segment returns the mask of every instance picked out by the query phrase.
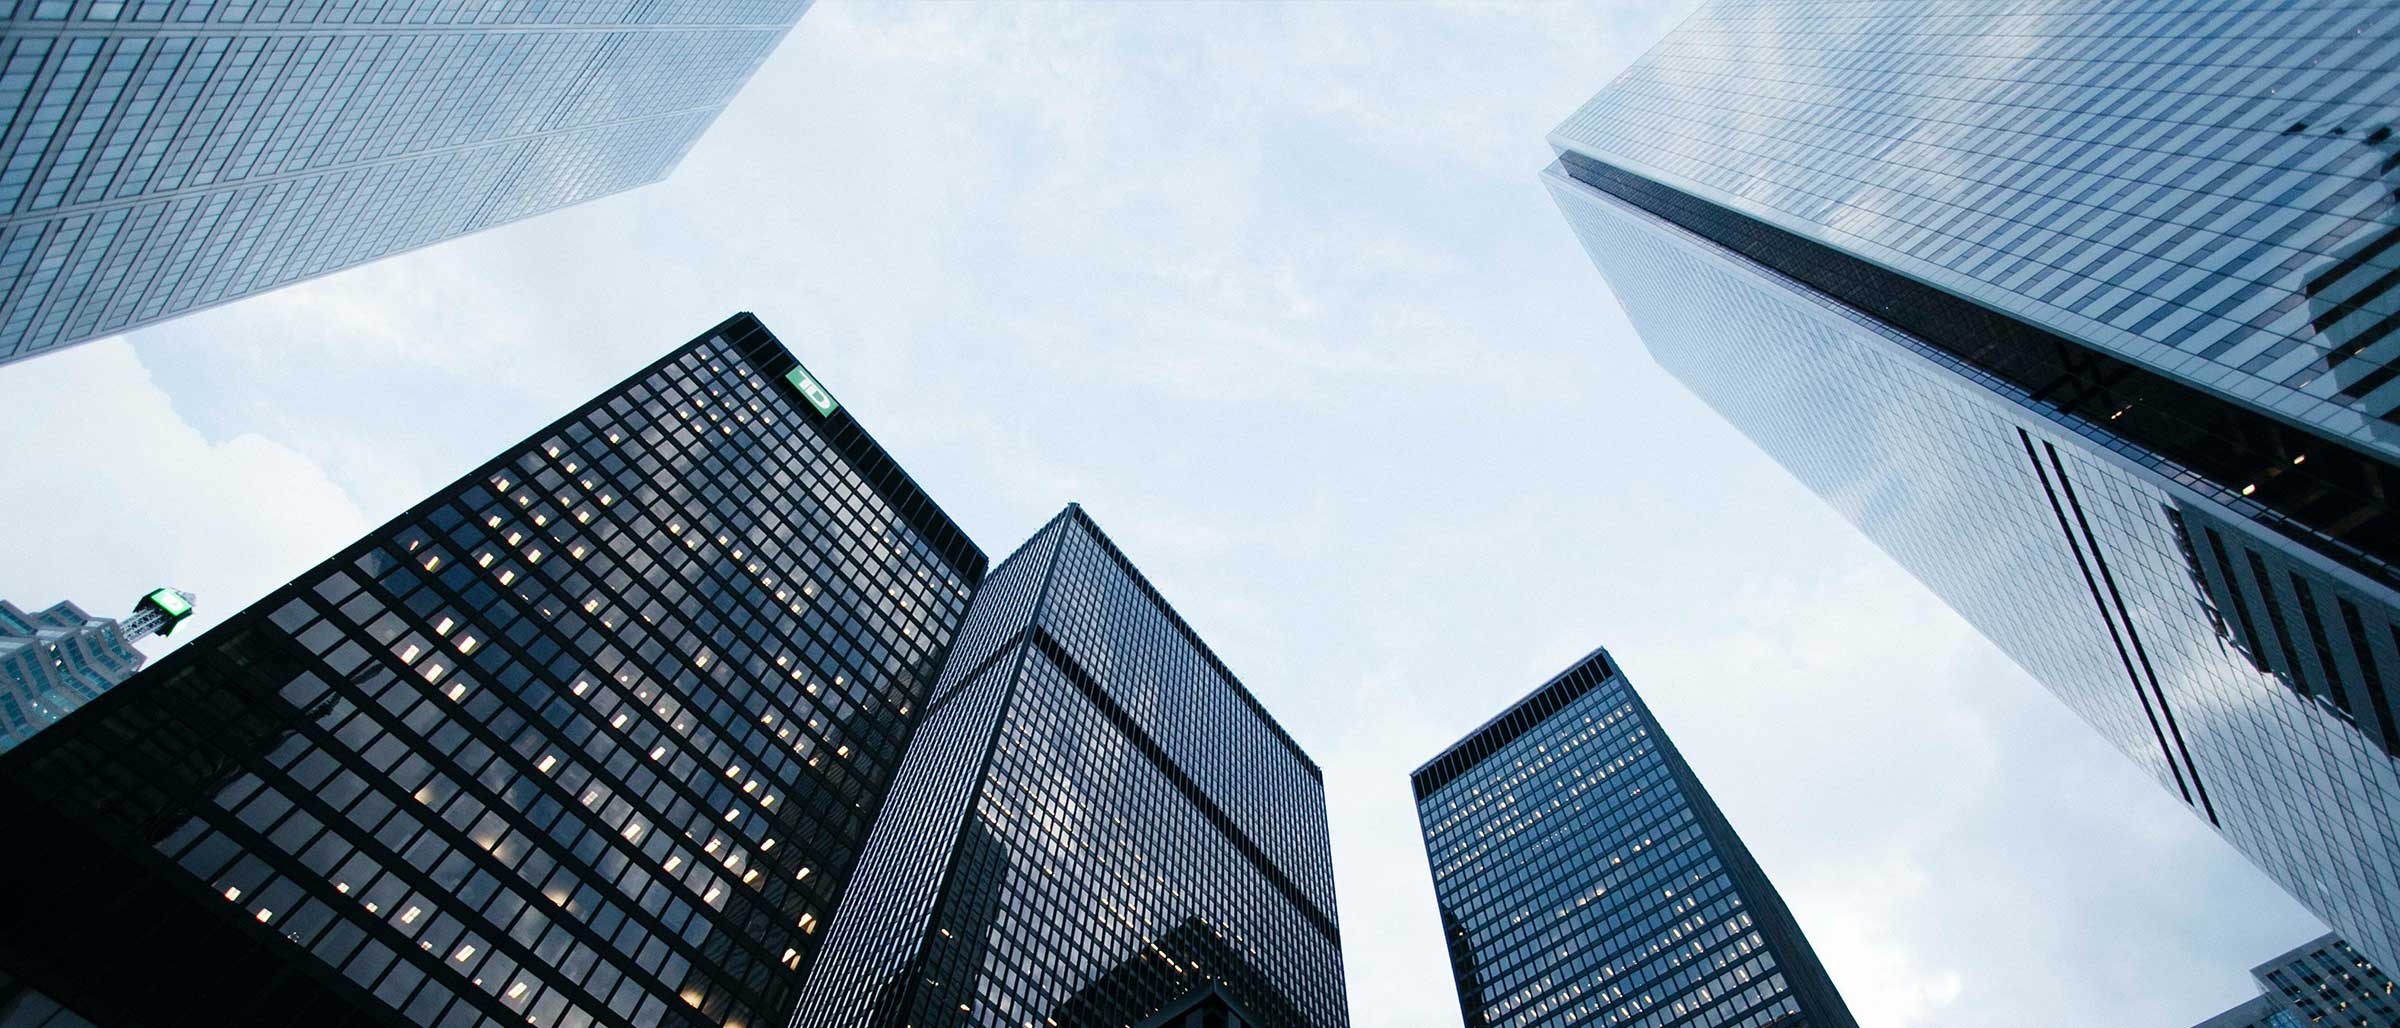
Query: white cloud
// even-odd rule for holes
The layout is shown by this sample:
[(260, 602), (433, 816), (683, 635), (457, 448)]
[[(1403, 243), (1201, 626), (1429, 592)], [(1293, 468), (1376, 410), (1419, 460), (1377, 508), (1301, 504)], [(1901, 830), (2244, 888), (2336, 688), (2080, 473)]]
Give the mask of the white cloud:
[(369, 526), (359, 507), (312, 462), (282, 443), (253, 433), (212, 441), (186, 423), (125, 342), (112, 338), (12, 366), (0, 375), (0, 411), (6, 411), (10, 432), (0, 438), (0, 466), (10, 469), (0, 496), (0, 539), (9, 540), (0, 577), (11, 600), (29, 608), (70, 599), (93, 613), (121, 616), (142, 593), (164, 584), (199, 593), (196, 612), (170, 642), (187, 640), (351, 541)]
[(204, 612), (228, 612), (392, 512), (734, 310), (755, 309), (995, 558), (1069, 500), (1082, 500), (1327, 771), (1353, 1010), (1361, 1028), (1456, 1025), (1453, 995), (1406, 778), (1407, 771), (1596, 644), (1610, 645), (1786, 895), (1869, 1028), (2192, 1023), (2237, 996), (2247, 964), (2297, 939), (2306, 919), (2158, 790), (1651, 363), (1535, 180), (1545, 132), (1689, 4), (1448, 9), (1398, 5), (818, 6), (670, 181), (143, 331), (140, 346), (174, 408), (120, 343), (99, 344), (0, 370), (22, 487), (0, 500), (0, 530), (15, 540), (0, 585), (107, 606), (161, 580), (201, 591)]

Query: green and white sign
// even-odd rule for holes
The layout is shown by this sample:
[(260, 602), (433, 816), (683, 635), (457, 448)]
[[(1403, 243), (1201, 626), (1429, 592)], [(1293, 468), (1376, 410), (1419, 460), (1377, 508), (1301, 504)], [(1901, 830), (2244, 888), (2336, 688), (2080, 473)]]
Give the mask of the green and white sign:
[(150, 593), (146, 598), (171, 620), (179, 620), (192, 613), (192, 608), (179, 594), (170, 589), (161, 588)]
[(785, 376), (821, 415), (829, 416), (839, 409), (840, 405), (823, 386), (802, 366), (796, 366)]

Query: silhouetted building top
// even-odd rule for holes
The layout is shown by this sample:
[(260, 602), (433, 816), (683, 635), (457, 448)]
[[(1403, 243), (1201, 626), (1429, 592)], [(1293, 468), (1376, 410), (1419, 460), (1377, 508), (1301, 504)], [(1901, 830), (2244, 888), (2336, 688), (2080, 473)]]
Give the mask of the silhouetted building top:
[(739, 314), (542, 429), (0, 759), (0, 809), (15, 842), (0, 850), (0, 971), (101, 1026), (725, 1026), (777, 1028), (784, 1023), (985, 564), (985, 558), (761, 324)]
[(2380, 57), (2400, 49), (2400, 24), (2383, 5), (2130, 4), (1722, 0), (1701, 9), (1554, 131), (1544, 181), (1656, 360), (1924, 583), (2276, 881), (2368, 954), (2400, 958), (2400, 685), (2400, 381), (2400, 338), (2390, 314), (2400, 269), (2395, 80)]
[(1779, 894), (1606, 651), (1595, 651), (1412, 773), (1412, 780), (1465, 1025), (1471, 1028), (1562, 1025), (1729, 1025), (1738, 1028), (1856, 1028), (1856, 1023)]
[(970, 612), (820, 960), (808, 983), (796, 1023), (819, 1028), (1058, 1025), (1062, 1028), (1122, 1028), (1175, 1009), (1197, 990), (1221, 988), (1255, 1028), (1339, 1028), (1348, 1022), (1321, 772), (1084, 512), (1072, 505), (992, 571)]

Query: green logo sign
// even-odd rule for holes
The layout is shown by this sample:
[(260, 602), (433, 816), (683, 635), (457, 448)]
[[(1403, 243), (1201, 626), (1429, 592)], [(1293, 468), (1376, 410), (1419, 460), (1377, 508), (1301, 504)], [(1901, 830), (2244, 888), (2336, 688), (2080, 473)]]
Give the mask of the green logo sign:
[(171, 619), (180, 619), (192, 613), (192, 607), (177, 593), (169, 589), (161, 588), (150, 593), (146, 598)]
[(822, 385), (804, 367), (796, 366), (785, 376), (821, 415), (829, 416), (839, 409), (840, 405)]

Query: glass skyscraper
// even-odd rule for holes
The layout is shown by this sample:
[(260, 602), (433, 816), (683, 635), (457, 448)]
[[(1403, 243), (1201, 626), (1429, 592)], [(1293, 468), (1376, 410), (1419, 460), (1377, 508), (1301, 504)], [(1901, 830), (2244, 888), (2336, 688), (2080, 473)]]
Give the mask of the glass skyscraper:
[(0, 363), (35, 355), (663, 178), (803, 13), (808, 0), (512, 0), (0, 0)]
[(967, 617), (817, 965), (793, 1023), (811, 1028), (937, 1028), (943, 1026), (1118, 1028), (1230, 1016), (1249, 1028), (1340, 1028), (1348, 1023), (1321, 772), (1088, 516), (1071, 505), (992, 571)]
[(2252, 974), (2263, 995), (2201, 1023), (2197, 1028), (2394, 1028), (2400, 1023), (2400, 988), (2383, 972), (2337, 936), (2326, 934), (2253, 969)]
[(782, 1028), (986, 562), (984, 556), (766, 329), (746, 313), (730, 319), (526, 439), (0, 759), (0, 814), (14, 841), (0, 850), (0, 992), (21, 991), (103, 1026), (253, 1025), (487, 1028), (678, 1025)]
[(162, 588), (145, 595), (124, 621), (90, 616), (68, 601), (31, 613), (0, 600), (0, 753), (7, 750), (139, 671), (146, 659), (132, 644), (151, 635), (166, 635), (192, 612), (192, 594)]
[(2400, 8), (2385, 2), (2231, 6), (2198, 0), (2157, 3), (1724, 0), (1701, 10), (1554, 131), (1545, 183), (1656, 359), (1846, 517), (2339, 933), (2385, 963), (2400, 953), (2400, 694), (2400, 468), (2400, 346), (2393, 288), (2400, 285), (2400, 143), (2388, 121), (2400, 96)]
[(1467, 1028), (1574, 1025), (1638, 1028), (1855, 1028), (1856, 1024), (1785, 904), (1636, 692), (1605, 651), (1594, 651), (1413, 772), (1412, 780), (1463, 1016)]

